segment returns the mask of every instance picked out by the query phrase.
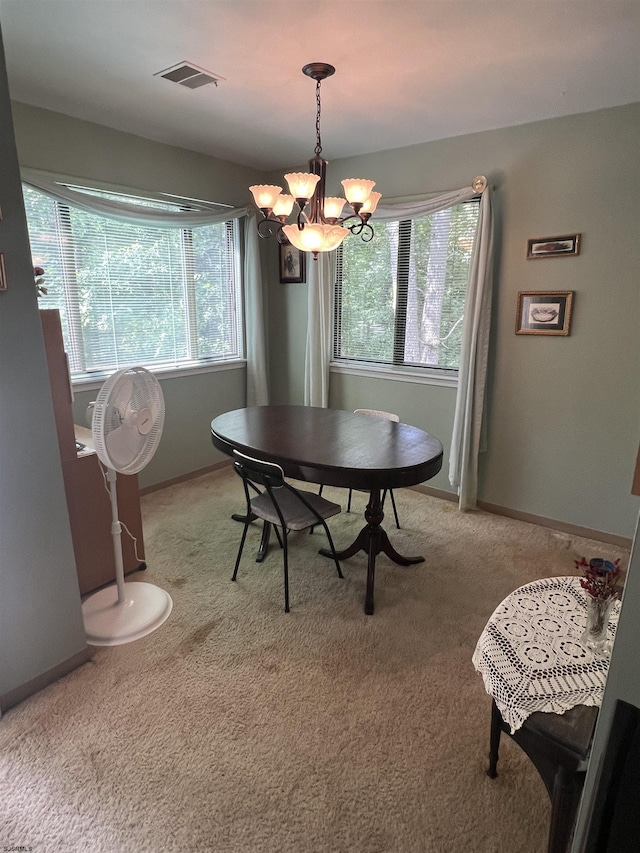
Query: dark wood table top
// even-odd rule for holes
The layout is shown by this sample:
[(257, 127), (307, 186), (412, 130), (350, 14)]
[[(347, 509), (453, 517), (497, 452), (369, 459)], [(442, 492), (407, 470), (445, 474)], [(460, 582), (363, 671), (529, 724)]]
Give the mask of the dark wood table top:
[(438, 439), (422, 430), (412, 426), (345, 411), (304, 406), (262, 406), (238, 409), (218, 416), (211, 423), (212, 443), (220, 450), (231, 456), (234, 448), (254, 457), (280, 463), (286, 476), (313, 483), (365, 490), (399, 488), (418, 484), (435, 476), (442, 467), (443, 447)]

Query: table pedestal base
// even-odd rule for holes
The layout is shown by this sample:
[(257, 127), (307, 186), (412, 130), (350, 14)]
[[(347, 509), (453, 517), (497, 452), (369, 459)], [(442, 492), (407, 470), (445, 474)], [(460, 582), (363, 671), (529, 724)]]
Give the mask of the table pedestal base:
[[(425, 561), (423, 556), (407, 557), (400, 554), (392, 547), (386, 532), (381, 525), (384, 515), (380, 498), (380, 490), (372, 490), (365, 514), (365, 518), (367, 522), (351, 545), (342, 551), (335, 553), (338, 560), (348, 559), (360, 551), (364, 551), (368, 556), (367, 584), (364, 611), (368, 615), (373, 615), (374, 609), (375, 558), (381, 551), (397, 564), (407, 566)], [(319, 549), (320, 554), (333, 559), (333, 555), (329, 549)]]

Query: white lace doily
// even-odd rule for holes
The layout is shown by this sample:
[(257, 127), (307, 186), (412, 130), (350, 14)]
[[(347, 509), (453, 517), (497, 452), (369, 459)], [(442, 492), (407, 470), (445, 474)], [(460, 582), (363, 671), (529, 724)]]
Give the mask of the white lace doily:
[[(472, 660), (476, 669), (483, 677), (486, 690), (493, 698), (504, 720), (509, 724), (513, 734), (534, 711), (562, 713), (579, 704), (597, 706), (601, 703), (610, 657), (609, 653), (597, 655), (582, 645), (580, 639), (586, 625), (587, 593), (581, 588), (579, 577), (555, 577), (530, 583), (514, 591), (496, 608), (479, 639)], [(620, 611), (620, 601), (614, 601), (608, 628), (609, 637), (613, 640)]]

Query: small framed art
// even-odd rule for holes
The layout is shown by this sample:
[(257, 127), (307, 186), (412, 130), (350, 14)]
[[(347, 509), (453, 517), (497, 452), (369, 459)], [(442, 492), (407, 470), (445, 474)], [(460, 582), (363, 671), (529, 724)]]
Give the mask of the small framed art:
[(303, 283), (305, 280), (305, 254), (288, 242), (280, 244), (279, 248), (280, 252), (280, 283)]
[(545, 335), (569, 335), (574, 291), (549, 291), (547, 292), (519, 292), (516, 323), (516, 334)]
[(527, 240), (527, 259), (532, 259), (573, 255), (579, 254), (580, 234), (566, 235), (566, 236), (531, 239)]
[(7, 287), (6, 274), (4, 260), (4, 254), (0, 252), (0, 291), (6, 291)]

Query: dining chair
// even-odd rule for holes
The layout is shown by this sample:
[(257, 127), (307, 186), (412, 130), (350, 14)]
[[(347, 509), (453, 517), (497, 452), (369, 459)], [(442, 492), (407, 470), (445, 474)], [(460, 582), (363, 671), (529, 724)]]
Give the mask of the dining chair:
[(249, 525), (255, 517), (261, 518), (267, 524), (273, 526), (283, 551), (285, 612), (289, 612), (288, 531), (301, 531), (319, 524), (324, 527), (339, 577), (343, 576), (326, 519), (340, 513), (341, 507), (317, 494), (295, 488), (286, 482), (283, 470), (278, 464), (255, 459), (234, 450), (234, 469), (243, 482), (247, 507), (243, 531), (233, 574), (232, 581), (236, 580)]
[[(399, 423), (400, 419), (398, 415), (386, 411), (367, 409), (356, 409), (353, 414), (360, 414), (388, 420)], [(397, 529), (400, 529), (399, 520), (393, 490), (386, 488), (383, 492), (381, 501), (383, 508), (387, 493), (388, 493), (391, 500)], [(347, 512), (351, 512), (352, 489), (349, 489), (347, 508)]]

